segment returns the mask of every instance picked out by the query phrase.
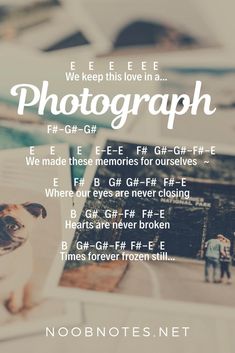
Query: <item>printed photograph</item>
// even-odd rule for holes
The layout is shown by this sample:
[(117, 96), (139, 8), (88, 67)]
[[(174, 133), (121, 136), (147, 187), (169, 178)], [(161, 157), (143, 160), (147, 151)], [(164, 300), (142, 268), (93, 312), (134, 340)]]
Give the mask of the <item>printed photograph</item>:
[[(0, 16), (1, 20), (0, 33), (0, 38), (6, 40), (11, 41), (18, 40), (22, 45), (48, 52), (69, 48), (79, 47), (89, 44), (89, 41), (78, 27), (73, 24), (66, 15), (61, 9), (57, 0), (48, 0), (46, 1), (19, 1), (18, 4), (15, 2), (9, 4), (9, 1), (2, 4), (0, 2)], [(62, 22), (66, 23), (66, 26), (61, 27), (60, 24)]]
[[(195, 85), (195, 81), (200, 80), (202, 83), (202, 92), (212, 95), (212, 106), (217, 108), (213, 117), (208, 116), (205, 120), (202, 108), (198, 110), (197, 119), (190, 118), (190, 129), (188, 129), (188, 116), (181, 116), (175, 125), (174, 130), (174, 139), (182, 139), (187, 140), (191, 139), (198, 141), (219, 144), (233, 144), (235, 139), (235, 124), (234, 120), (235, 104), (234, 82), (235, 74), (235, 68), (226, 66), (217, 67), (213, 65), (203, 66), (181, 66), (161, 68), (167, 77), (167, 81), (161, 82), (161, 91), (164, 92), (182, 94), (187, 92), (192, 99)], [(167, 138), (172, 138), (173, 134), (167, 129), (164, 120), (160, 120), (160, 136)]]
[[(112, 0), (82, 0), (81, 5), (89, 17), (91, 21), (110, 43), (112, 53), (122, 52), (129, 53), (134, 49), (151, 49), (158, 53), (197, 49), (218, 47), (222, 45), (217, 38), (215, 31), (210, 26), (206, 20), (195, 2), (181, 0), (176, 2), (161, 0), (148, 0), (142, 3), (135, 0), (122, 1)], [(74, 0), (69, 1), (75, 6), (75, 2), (79, 11), (79, 3)], [(122, 10), (125, 6), (125, 11)]]
[[(152, 250), (141, 248), (142, 255), (155, 254), (161, 254), (160, 245), (164, 241), (167, 258), (162, 257), (162, 261), (155, 261), (155, 257), (147, 261), (90, 261), (88, 255), (82, 261), (66, 261), (59, 283), (60, 288), (74, 288), (96, 292), (106, 292), (130, 296), (138, 296), (147, 298), (194, 303), (229, 306), (235, 307), (233, 278), (235, 274), (234, 266), (235, 206), (234, 198), (235, 192), (235, 157), (227, 154), (217, 154), (213, 156), (198, 156), (198, 164), (194, 166), (175, 165), (173, 159), (179, 158), (169, 152), (162, 156), (155, 156), (153, 145), (146, 145), (148, 149), (147, 158), (158, 159), (158, 165), (146, 166), (135, 165), (131, 167), (121, 166), (114, 161), (116, 157), (110, 156), (104, 152), (101, 158), (111, 159), (111, 164), (98, 166), (93, 174), (90, 191), (92, 195), (94, 190), (109, 192), (116, 190), (136, 190), (130, 197), (104, 197), (99, 198), (90, 195), (86, 200), (78, 223), (107, 221), (106, 210), (118, 210), (118, 214), (124, 214), (125, 210), (135, 210), (135, 216), (128, 220), (139, 222), (143, 209), (157, 211), (164, 210), (165, 216), (165, 225), (164, 229), (159, 228), (154, 225), (146, 227), (123, 227), (119, 229), (112, 228), (108, 229), (87, 228), (76, 231), (69, 254), (86, 254), (100, 251), (93, 247), (97, 241), (113, 244), (117, 241), (126, 243), (125, 252), (134, 254), (138, 251), (131, 249), (131, 242), (135, 241), (144, 244), (152, 242), (153, 246)], [(136, 153), (138, 144), (108, 138), (103, 145), (104, 151), (107, 146), (116, 151), (122, 145), (124, 150), (123, 159), (128, 158), (138, 160), (142, 157)], [(155, 186), (126, 186), (124, 181), (130, 178), (143, 180), (147, 177), (159, 180)], [(182, 177), (187, 179), (187, 191), (177, 183), (173, 186), (168, 186), (163, 194), (158, 192), (164, 188), (163, 179), (172, 176), (179, 181)], [(110, 186), (109, 177), (116, 178), (122, 178), (123, 182), (121, 187)], [(87, 250), (78, 250), (77, 241), (90, 244)], [(98, 216), (92, 218), (86, 210), (98, 210)], [(117, 216), (109, 222), (122, 222), (124, 216)], [(194, 159), (192, 152), (186, 152), (183, 158)], [(100, 253), (113, 253), (113, 248), (105, 250), (101, 249)], [(95, 178), (100, 178), (100, 186), (96, 186)], [(148, 218), (148, 223), (152, 225), (154, 219)], [(166, 160), (171, 161), (167, 165)]]
[[(34, 146), (40, 146), (53, 144), (69, 144), (70, 152), (71, 156), (76, 156), (76, 147), (78, 140), (77, 135), (66, 135), (63, 133), (51, 134), (46, 134), (47, 126), (50, 122), (50, 116), (40, 117), (35, 113), (30, 111), (26, 112), (23, 117), (19, 120), (14, 102), (10, 102), (0, 98), (0, 150), (13, 149)], [(82, 148), (82, 154), (83, 158), (88, 158), (90, 154), (92, 145), (95, 138), (84, 134), (79, 136), (79, 143)], [(73, 177), (83, 177), (85, 170), (85, 166), (73, 166), (72, 171)], [(60, 128), (64, 128), (66, 121), (62, 119), (56, 122)], [(77, 122), (76, 118), (72, 118), (73, 123)], [(83, 121), (83, 126), (85, 126), (87, 122)]]
[[(25, 167), (25, 157), (28, 153), (28, 149), (14, 149), (0, 152), (0, 185), (1, 192), (0, 215), (0, 313), (0, 339), (16, 336), (31, 332), (43, 330), (45, 322), (62, 323), (72, 319), (71, 309), (64, 301), (44, 299), (43, 291), (48, 277), (48, 273), (56, 254), (57, 248), (63, 236), (61, 225), (62, 220), (61, 205), (59, 201), (46, 198), (43, 189), (51, 182), (51, 177), (62, 176), (64, 185), (70, 185), (70, 180), (66, 179), (66, 173), (64, 174), (56, 168), (41, 167), (34, 169)], [(47, 157), (48, 153), (47, 147), (39, 147), (38, 155)], [(64, 146), (59, 148), (61, 155), (66, 156), (67, 150)]]

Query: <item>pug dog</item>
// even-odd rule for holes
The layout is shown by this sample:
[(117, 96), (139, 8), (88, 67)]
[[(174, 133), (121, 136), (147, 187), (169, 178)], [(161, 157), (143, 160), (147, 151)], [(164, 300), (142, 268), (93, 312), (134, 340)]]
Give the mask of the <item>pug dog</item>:
[(0, 204), (0, 303), (4, 303), (9, 312), (13, 314), (17, 313), (23, 309), (29, 308), (31, 305), (30, 294), (30, 281), (33, 270), (33, 264), (32, 247), (30, 241), (31, 234), (36, 222), (40, 217), (44, 219), (47, 215), (46, 209), (41, 204), (28, 202), (21, 204)]

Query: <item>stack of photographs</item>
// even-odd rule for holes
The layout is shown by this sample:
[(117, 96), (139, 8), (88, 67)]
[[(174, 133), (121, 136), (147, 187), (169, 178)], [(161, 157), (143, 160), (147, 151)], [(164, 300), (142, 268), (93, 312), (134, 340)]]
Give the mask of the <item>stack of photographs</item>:
[[(15, 223), (18, 213), (27, 215), (27, 222), (33, 212), (37, 214), (38, 221), (27, 237), (30, 250), (22, 255), (29, 270), (28, 277), (19, 283), (30, 288), (31, 303), (25, 305), (20, 295), (17, 299), (6, 297), (4, 291), (8, 283), (0, 283), (0, 296), (4, 298), (0, 310), (1, 340), (42, 331), (47, 326), (81, 324), (80, 302), (103, 303), (128, 308), (142, 308), (158, 314), (162, 318), (173, 313), (175, 318), (184, 316), (189, 320), (201, 320), (214, 327), (214, 320), (227, 323), (234, 318), (234, 284), (228, 286), (203, 283), (203, 261), (201, 251), (206, 241), (216, 232), (225, 232), (232, 244), (232, 251), (234, 255), (235, 209), (235, 162), (234, 149), (235, 125), (233, 119), (235, 104), (233, 85), (235, 69), (233, 64), (219, 64), (220, 55), (216, 61), (213, 53), (222, 53), (225, 48), (223, 40), (193, 3), (182, 0), (176, 2), (161, 0), (148, 0), (142, 3), (136, 0), (67, 0), (63, 1), (42, 1), (39, 12), (33, 0), (29, 11), (23, 11), (30, 5), (25, 1), (19, 2), (20, 12), (8, 2), (0, 1), (0, 44), (2, 72), (0, 103), (0, 176), (1, 194), (0, 213), (5, 217), (14, 210)], [(123, 136), (110, 132), (110, 116), (86, 117), (78, 115), (53, 117), (48, 110), (43, 117), (37, 115), (36, 110), (29, 109), (20, 121), (16, 111), (17, 101), (9, 97), (10, 87), (17, 82), (41, 83), (43, 77), (47, 79), (60, 95), (79, 89), (83, 84), (75, 82), (65, 83), (64, 74), (70, 61), (78, 58), (79, 64), (86, 65), (89, 60), (97, 61), (103, 71), (109, 56), (114, 56), (116, 65), (123, 65), (130, 58), (145, 58), (149, 60), (158, 59), (166, 81), (129, 87), (127, 83), (94, 85), (96, 92), (105, 91), (112, 95), (129, 91), (164, 92), (179, 94), (192, 91), (195, 80), (201, 80), (205, 91), (211, 95), (217, 110), (214, 118), (200, 119), (200, 111), (196, 120), (180, 117), (172, 132), (167, 129), (163, 117), (155, 118), (151, 132), (148, 136), (144, 112), (126, 124)], [(176, 144), (192, 145), (192, 143), (217, 145), (217, 155), (212, 157), (207, 168), (199, 167), (194, 169), (169, 167), (139, 168), (80, 166), (76, 167), (24, 168), (28, 147), (35, 145), (40, 156), (48, 156), (49, 145), (55, 145), (58, 155), (66, 158), (76, 156), (76, 146), (81, 146), (83, 151), (82, 158), (95, 158), (94, 149), (97, 145), (105, 148), (108, 144), (116, 148), (123, 144), (126, 157), (139, 158), (135, 154), (136, 145), (145, 144), (151, 152), (154, 145), (169, 146)], [(125, 178), (132, 176), (154, 176), (158, 177), (175, 175), (189, 178), (192, 198), (185, 202), (179, 197), (175, 204), (166, 199), (142, 197), (135, 199), (102, 199), (98, 201), (89, 197), (74, 199), (53, 200), (45, 197), (43, 190), (51, 184), (53, 178), (59, 177), (62, 181), (61, 189), (73, 191), (73, 178), (84, 178), (85, 184), (80, 190), (100, 190), (94, 183), (94, 177), (102, 178), (102, 189), (109, 190), (107, 179), (110, 175)], [(78, 222), (86, 221), (85, 210), (98, 207), (101, 220), (106, 208), (131, 208), (134, 202), (136, 208), (163, 207), (174, 229), (166, 231), (122, 230), (115, 233), (64, 229), (64, 222), (71, 208), (76, 209)], [(165, 241), (171, 257), (170, 261), (154, 263), (150, 261), (139, 262), (119, 261), (115, 264), (108, 262), (103, 266), (95, 261), (61, 262), (60, 251), (61, 240), (69, 241), (68, 254), (83, 254), (75, 249), (76, 240), (135, 241), (144, 238), (155, 243), (156, 249), (161, 241)], [(82, 127), (88, 124), (96, 124), (98, 135), (47, 135), (47, 125), (52, 122), (63, 128), (67, 124), (77, 124)], [(14, 259), (12, 270), (18, 269), (20, 282), (22, 275), (18, 263)], [(17, 58), (16, 62), (9, 71), (9, 58)], [(35, 10), (38, 16), (30, 16)], [(135, 254), (128, 248), (127, 254)], [(9, 17), (15, 21), (8, 22)]]

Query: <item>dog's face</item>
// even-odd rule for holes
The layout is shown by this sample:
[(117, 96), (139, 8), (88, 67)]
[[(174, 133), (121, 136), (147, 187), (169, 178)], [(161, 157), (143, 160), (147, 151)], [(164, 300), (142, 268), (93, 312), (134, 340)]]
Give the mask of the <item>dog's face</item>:
[(34, 221), (40, 217), (45, 218), (47, 215), (46, 209), (40, 204), (36, 203), (26, 203), (22, 204), (0, 204), (0, 255), (4, 254), (13, 250), (21, 245), (28, 239), (30, 231), (33, 225)]

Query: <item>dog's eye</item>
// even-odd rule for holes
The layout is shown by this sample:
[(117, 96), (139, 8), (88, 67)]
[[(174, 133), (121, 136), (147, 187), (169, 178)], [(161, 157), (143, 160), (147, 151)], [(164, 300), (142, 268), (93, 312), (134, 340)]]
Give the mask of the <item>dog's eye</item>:
[(18, 231), (16, 230), (20, 229), (19, 225), (15, 224), (10, 224), (6, 226), (8, 227), (7, 228), (12, 231)]

